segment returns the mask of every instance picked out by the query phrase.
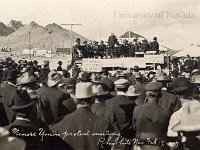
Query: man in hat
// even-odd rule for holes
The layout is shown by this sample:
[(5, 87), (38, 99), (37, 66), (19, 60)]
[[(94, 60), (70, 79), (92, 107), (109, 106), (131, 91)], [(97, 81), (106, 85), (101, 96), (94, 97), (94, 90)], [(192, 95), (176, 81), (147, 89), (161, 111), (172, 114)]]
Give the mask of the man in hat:
[(126, 95), (127, 90), (129, 86), (129, 84), (128, 80), (124, 79), (120, 79), (114, 82), (116, 90), (116, 96), (110, 99), (106, 100), (105, 105), (106, 103), (106, 107), (112, 111), (116, 117), (117, 122), (119, 126), (121, 133), (121, 135), (125, 137), (129, 137), (129, 138), (133, 135), (133, 131), (131, 127), (132, 125), (132, 120), (129, 118), (132, 118), (132, 113), (134, 106), (135, 106), (133, 101), (129, 100)]
[(33, 115), (36, 115), (38, 119), (39, 118), (44, 122), (49, 125), (49, 124), (53, 123), (53, 114), (50, 106), (50, 102), (44, 97), (43, 97), (36, 92), (37, 88), (38, 90), (38, 85), (34, 76), (28, 72), (27, 72), (22, 75), (18, 84), (16, 85), (18, 86), (22, 89), (27, 91), (31, 99), (36, 101), (37, 102), (36, 104), (37, 108), (33, 113)]
[(111, 79), (110, 81), (110, 77), (109, 79), (108, 76), (109, 72), (108, 71), (104, 71), (104, 73), (103, 71), (101, 75), (102, 77), (100, 81), (100, 83), (102, 83), (106, 85), (108, 89), (106, 89), (110, 92), (113, 92), (115, 87), (114, 84), (114, 83)]
[(171, 80), (169, 76), (167, 76), (167, 74), (162, 72), (162, 73), (158, 75), (156, 80), (158, 80), (156, 81), (162, 83), (163, 87), (161, 91), (162, 95), (159, 100), (159, 105), (163, 108), (167, 109), (172, 113), (173, 113), (178, 110), (181, 106), (180, 102), (177, 98), (177, 96), (173, 94), (168, 92), (169, 86), (168, 88), (168, 84)]
[(53, 71), (49, 73), (47, 82), (48, 86), (49, 87), (41, 87), (35, 91), (38, 93), (38, 94), (44, 97), (49, 101), (51, 108), (51, 109), (53, 113), (53, 118), (54, 116), (53, 122), (55, 122), (61, 119), (66, 114), (63, 104), (61, 103), (69, 97), (66, 93), (65, 93), (60, 90), (59, 90), (58, 86), (61, 79), (61, 75), (57, 72), (55, 71)]
[[(2, 89), (1, 87), (0, 94), (0, 101), (3, 105), (7, 116), (7, 118), (10, 124), (15, 118), (15, 116), (13, 110), (12, 111), (11, 107), (13, 103), (13, 100), (17, 98), (18, 97), (17, 92), (16, 84), (17, 78), (17, 73), (15, 69), (12, 69), (7, 71), (7, 83)], [(3, 115), (2, 116), (3, 118)]]
[(113, 52), (111, 52), (114, 57), (115, 57), (116, 53), (115, 52), (115, 45), (117, 42), (118, 41), (116, 35), (115, 37), (114, 33), (111, 33), (111, 37), (110, 35), (108, 39), (108, 45), (110, 49), (111, 47), (112, 51)]
[[(69, 115), (67, 115), (58, 123), (54, 125), (51, 129), (54, 133), (59, 133), (61, 136), (73, 149), (78, 150), (90, 150), (103, 149), (107, 149), (104, 147), (99, 147), (101, 146), (99, 141), (101, 137), (100, 135), (92, 136), (92, 133), (104, 133), (109, 130), (108, 129), (109, 125), (108, 121), (93, 114), (90, 108), (90, 107), (93, 103), (94, 99), (93, 97), (95, 96), (92, 90), (92, 83), (88, 82), (83, 82), (85, 83), (77, 83), (76, 88), (75, 97), (76, 99), (77, 109)], [(79, 133), (83, 135), (78, 136), (74, 136), (73, 135)], [(68, 136), (69, 133), (73, 134), (72, 135), (72, 136)]]
[(57, 71), (62, 71), (62, 61), (58, 61), (58, 65), (60, 66), (57, 67)]
[(150, 50), (150, 46), (147, 40), (145, 38), (143, 41), (142, 39), (141, 47), (141, 51), (145, 53)]
[(138, 42), (137, 44), (137, 39), (133, 39), (133, 40), (130, 51), (129, 50), (130, 57), (134, 57), (135, 56), (135, 52), (138, 52), (140, 48)]
[[(178, 132), (179, 138), (181, 138), (181, 141), (183, 145), (183, 149), (198, 150), (200, 149), (200, 138), (199, 140), (200, 132), (200, 125), (199, 127), (200, 121), (199, 117), (200, 113), (200, 105), (199, 101), (194, 100), (186, 104), (184, 104), (185, 110), (184, 108), (182, 112), (182, 116), (183, 116), (181, 120), (178, 120), (181, 122), (179, 122), (172, 127), (172, 129), (174, 132)], [(175, 144), (172, 143), (168, 144), (172, 147), (174, 147)], [(181, 145), (180, 143), (179, 145)]]
[(193, 67), (193, 59), (192, 61), (189, 55), (187, 55), (183, 65), (184, 66), (184, 70), (183, 71), (187, 73), (191, 73), (193, 69), (194, 65)]
[(14, 99), (12, 109), (15, 113), (16, 117), (15, 121), (5, 127), (10, 131), (10, 136), (17, 137), (24, 140), (26, 143), (26, 149), (31, 150), (50, 150), (57, 149), (59, 143), (61, 147), (61, 149), (66, 150), (65, 149), (69, 148), (69, 146), (56, 136), (43, 136), (42, 138), (41, 133), (45, 133), (49, 135), (53, 135), (50, 131), (49, 129), (43, 121), (39, 119), (35, 116), (34, 117), (32, 113), (36, 108), (36, 101), (30, 98), (29, 94), (24, 90), (20, 90), (22, 91), (18, 91), (18, 99)]
[(145, 97), (145, 92), (146, 92), (145, 88), (145, 84), (143, 82), (143, 77), (141, 73), (140, 72), (136, 72), (134, 75), (135, 79), (136, 84), (135, 82), (134, 86), (137, 90), (140, 94), (141, 93), (138, 97), (135, 102), (136, 102), (137, 105), (140, 105), (144, 103)]
[(144, 87), (147, 91), (147, 101), (145, 104), (141, 105), (135, 107), (133, 114), (133, 127), (135, 128), (136, 132), (136, 136), (139, 140), (140, 141), (145, 141), (144, 145), (141, 145), (137, 146), (143, 149), (152, 149), (160, 150), (164, 148), (159, 145), (148, 145), (148, 143), (147, 139), (155, 140), (156, 138), (158, 143), (164, 141), (166, 141), (167, 135), (167, 131), (170, 117), (170, 113), (166, 110), (162, 108), (158, 105), (159, 98), (161, 94), (161, 92), (162, 84), (158, 82), (150, 82)]
[(159, 52), (159, 43), (157, 41), (157, 37), (154, 37), (153, 40), (154, 41), (150, 43), (151, 52), (152, 51), (156, 51), (156, 54), (160, 53)]
[(70, 97), (67, 99), (63, 101), (63, 105), (65, 106), (66, 113), (69, 114), (76, 110), (76, 104), (74, 98), (75, 100), (75, 94), (76, 84), (76, 80), (73, 78), (66, 78), (68, 79), (63, 79), (62, 78), (61, 83), (65, 84), (62, 86), (64, 86), (64, 90), (68, 93)]
[(182, 106), (179, 110), (173, 113), (171, 117), (170, 122), (168, 129), (168, 136), (173, 137), (179, 136), (178, 135), (178, 133), (173, 131), (172, 128), (175, 125), (183, 120), (184, 116), (182, 116), (184, 109), (187, 109), (189, 104), (190, 103), (194, 100), (193, 97), (193, 91), (192, 87), (190, 83), (186, 78), (182, 77), (180, 79), (179, 77), (175, 83), (174, 87), (173, 92), (178, 95)]
[(108, 109), (105, 104), (106, 97), (109, 93), (108, 91), (104, 91), (102, 86), (100, 84), (94, 85), (92, 87), (93, 91), (96, 95), (94, 105), (93, 103), (91, 109), (94, 114), (100, 117), (105, 118), (110, 121), (112, 128), (113, 129), (109, 129), (116, 132), (118, 132), (119, 128), (116, 121), (116, 117), (114, 116), (113, 112)]

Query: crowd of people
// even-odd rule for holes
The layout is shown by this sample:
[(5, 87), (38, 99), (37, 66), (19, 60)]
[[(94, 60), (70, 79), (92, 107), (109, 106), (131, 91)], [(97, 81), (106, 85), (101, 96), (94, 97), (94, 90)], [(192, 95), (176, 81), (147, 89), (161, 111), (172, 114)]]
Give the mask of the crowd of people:
[(1, 81), (0, 98), (0, 149), (4, 150), (9, 150), (13, 149), (18, 150), (91, 150), (112, 150), (158, 150), (179, 149), (200, 150), (200, 104), (199, 100), (200, 90), (200, 70), (196, 69), (189, 71), (185, 70), (185, 74), (176, 69), (172, 71), (170, 76), (161, 70), (151, 71), (142, 74), (138, 66), (134, 66), (132, 70), (127, 71), (117, 70), (115, 74), (111, 74), (106, 69), (99, 73), (89, 72), (84, 72), (74, 65), (72, 74), (62, 68), (62, 62), (58, 61), (58, 68), (49, 69), (49, 61), (45, 61), (40, 66), (36, 60), (32, 61), (21, 60), (16, 62), (9, 57), (0, 62), (1, 71), (0, 76)]
[(80, 38), (77, 38), (74, 47), (73, 46), (75, 56), (77, 57), (86, 58), (106, 58), (110, 57), (111, 58), (130, 57), (135, 57), (137, 53), (138, 52), (145, 53), (149, 51), (154, 51), (156, 55), (157, 54), (159, 53), (159, 44), (157, 41), (157, 37), (154, 37), (152, 42), (149, 42), (145, 39), (142, 40), (142, 42), (138, 41), (138, 39), (136, 38), (131, 42), (127, 41), (129, 40), (124, 39), (122, 43), (119, 42), (116, 36), (112, 32), (111, 36), (109, 36), (107, 44), (106, 45), (102, 39), (100, 42), (94, 41), (93, 43), (89, 43), (86, 41), (82, 42), (84, 43), (82, 45), (81, 42)]

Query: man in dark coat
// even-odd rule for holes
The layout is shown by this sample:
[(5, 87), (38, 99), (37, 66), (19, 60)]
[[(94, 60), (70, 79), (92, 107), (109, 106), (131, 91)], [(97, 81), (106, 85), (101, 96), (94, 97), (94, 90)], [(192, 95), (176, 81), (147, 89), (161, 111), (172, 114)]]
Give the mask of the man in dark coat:
[(142, 77), (143, 77), (141, 73), (140, 72), (136, 72), (134, 76), (135, 76), (136, 84), (134, 84), (134, 86), (136, 89), (140, 94), (136, 100), (135, 101), (136, 104), (139, 105), (143, 104), (145, 99), (145, 94), (146, 90), (145, 89), (145, 85), (142, 80), (143, 80)]
[(136, 132), (136, 138), (138, 138), (140, 142), (141, 141), (147, 142), (143, 145), (139, 146), (140, 148), (153, 149), (159, 150), (162, 149), (159, 145), (148, 145), (148, 144), (147, 140), (149, 137), (152, 141), (153, 140), (157, 139), (158, 142), (165, 141), (167, 136), (168, 124), (169, 126), (170, 113), (166, 110), (162, 108), (158, 105), (158, 101), (161, 93), (162, 84), (158, 82), (151, 82), (146, 85), (145, 88), (147, 91), (147, 103), (135, 107), (133, 114), (133, 127), (135, 128)]
[(180, 106), (181, 108), (181, 104), (176, 95), (173, 94), (168, 92), (168, 83), (170, 82), (170, 78), (164, 73), (161, 73), (161, 74), (157, 76), (157, 81), (161, 83), (162, 83), (163, 87), (161, 91), (162, 96), (159, 99), (159, 103), (158, 103), (160, 107), (168, 110), (173, 114), (175, 111), (179, 110)]
[(115, 97), (108, 100), (106, 100), (105, 105), (106, 103), (106, 107), (112, 111), (116, 117), (117, 122), (119, 126), (121, 133), (121, 135), (125, 137), (129, 137), (133, 136), (133, 131), (131, 127), (132, 127), (132, 119), (131, 121), (132, 116), (132, 112), (135, 106), (135, 103), (127, 98), (126, 93), (126, 92), (128, 88), (129, 84), (128, 80), (124, 79), (120, 79), (114, 82), (117, 91), (117, 95)]
[(192, 61), (189, 55), (188, 56), (187, 54), (186, 59), (184, 62), (184, 70), (183, 71), (187, 73), (191, 73), (193, 69), (194, 65), (193, 67), (193, 59)]
[(26, 143), (26, 149), (24, 150), (52, 150), (54, 149), (67, 150), (70, 148), (66, 143), (56, 136), (43, 136), (43, 138), (41, 133), (52, 135), (53, 135), (45, 124), (44, 122), (32, 115), (33, 110), (35, 110), (36, 105), (36, 101), (32, 100), (29, 95), (25, 90), (21, 90), (23, 91), (18, 91), (18, 93), (19, 97), (13, 101), (13, 106), (11, 107), (15, 113), (16, 114), (16, 118), (14, 122), (7, 126), (6, 127), (10, 132), (10, 136), (19, 137), (17, 138), (23, 139)]
[(154, 41), (150, 43), (151, 51), (156, 51), (156, 54), (159, 53), (159, 43), (157, 41), (157, 37), (154, 37), (153, 40)]
[(110, 35), (108, 39), (108, 45), (110, 49), (111, 47), (112, 51), (112, 55), (115, 57), (116, 57), (115, 46), (115, 45), (117, 42), (117, 37), (113, 34), (115, 33), (111, 33), (111, 37)]
[[(76, 91), (75, 98), (76, 96), (77, 109), (73, 112), (71, 114), (67, 115), (58, 123), (54, 125), (51, 129), (54, 133), (59, 133), (61, 136), (73, 149), (78, 150), (91, 150), (106, 149), (105, 147), (101, 147), (99, 141), (101, 137), (101, 136), (97, 135), (92, 136), (92, 134), (97, 133), (104, 133), (108, 131), (109, 125), (108, 121), (102, 118), (100, 118), (93, 114), (89, 108), (93, 102), (93, 98), (94, 94), (92, 90), (92, 83), (88, 82), (84, 82), (86, 83), (77, 83), (76, 87)], [(79, 133), (79, 135), (76, 134)]]
[(68, 95), (60, 90), (58, 89), (58, 85), (61, 78), (61, 77), (62, 76), (55, 71), (51, 71), (48, 76), (48, 80), (47, 83), (49, 87), (42, 87), (36, 90), (37, 93), (42, 96), (46, 98), (50, 103), (51, 108), (53, 113), (54, 118), (54, 122), (58, 121), (58, 120), (62, 119), (63, 116), (67, 114), (66, 113), (63, 105), (62, 102), (68, 98)]
[(58, 61), (58, 65), (60, 66), (57, 67), (57, 71), (62, 71), (62, 61)]
[[(5, 87), (1, 88), (0, 93), (0, 101), (3, 105), (7, 116), (7, 118), (10, 124), (15, 118), (15, 116), (13, 110), (12, 111), (11, 107), (13, 104), (13, 100), (17, 98), (18, 97), (17, 92), (16, 84), (17, 80), (17, 73), (15, 69), (12, 69), (7, 71), (7, 81), (8, 81), (6, 85), (5, 83)], [(2, 116), (3, 118), (3, 115)]]
[(141, 47), (141, 51), (145, 53), (150, 50), (150, 46), (147, 40), (145, 38), (143, 41), (142, 39)]

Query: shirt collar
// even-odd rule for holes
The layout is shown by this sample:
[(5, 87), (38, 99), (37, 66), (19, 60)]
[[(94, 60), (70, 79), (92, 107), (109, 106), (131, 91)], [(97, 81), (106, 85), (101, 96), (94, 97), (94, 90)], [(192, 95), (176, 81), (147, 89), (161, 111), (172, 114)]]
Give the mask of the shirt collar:
[(16, 85), (12, 84), (14, 83), (8, 82), (9, 85), (16, 87)]
[(16, 120), (25, 121), (30, 122), (30, 120), (22, 117), (16, 117)]

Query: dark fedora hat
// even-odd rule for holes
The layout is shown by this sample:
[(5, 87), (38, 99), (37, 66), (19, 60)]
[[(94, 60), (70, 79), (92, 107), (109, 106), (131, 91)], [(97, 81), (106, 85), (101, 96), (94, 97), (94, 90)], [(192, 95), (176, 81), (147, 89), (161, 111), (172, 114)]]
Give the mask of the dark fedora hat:
[(190, 81), (186, 78), (184, 77), (179, 77), (181, 78), (177, 78), (174, 83), (174, 87), (171, 91), (172, 93), (176, 93), (183, 92), (183, 91), (188, 90), (192, 88)]
[(35, 104), (37, 102), (33, 100), (32, 100), (27, 92), (28, 91), (23, 90), (22, 91), (18, 91), (18, 97), (14, 98), (13, 105), (12, 107), (11, 105), (11, 109), (17, 111), (17, 110), (21, 110), (29, 107)]

